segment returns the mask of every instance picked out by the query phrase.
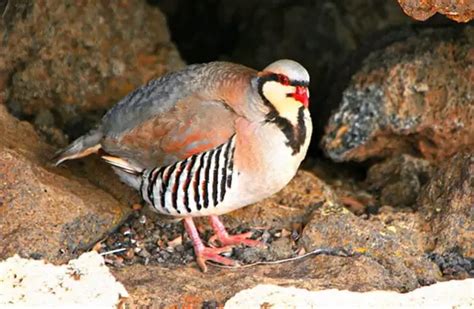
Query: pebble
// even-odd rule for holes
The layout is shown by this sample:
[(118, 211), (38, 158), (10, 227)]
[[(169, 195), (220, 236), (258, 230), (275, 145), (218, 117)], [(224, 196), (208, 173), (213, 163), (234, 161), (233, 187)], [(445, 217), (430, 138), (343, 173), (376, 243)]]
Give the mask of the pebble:
[(263, 242), (268, 243), (272, 236), (268, 231), (264, 231), (261, 237)]
[(134, 250), (133, 248), (129, 248), (123, 255), (125, 259), (129, 260), (133, 259), (135, 255)]

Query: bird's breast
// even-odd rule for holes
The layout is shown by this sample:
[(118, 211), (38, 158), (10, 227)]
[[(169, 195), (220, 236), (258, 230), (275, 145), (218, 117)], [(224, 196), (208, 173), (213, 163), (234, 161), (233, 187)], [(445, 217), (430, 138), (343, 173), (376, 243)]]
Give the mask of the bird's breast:
[(259, 201), (270, 196), (285, 187), (294, 176), (302, 161), (306, 155), (309, 144), (312, 131), (311, 121), (308, 115), (305, 119), (305, 127), (307, 135), (301, 147), (299, 152), (295, 153), (291, 146), (287, 142), (285, 134), (276, 126), (269, 123), (265, 124), (253, 123), (244, 124), (237, 130), (236, 139), (235, 162), (235, 170), (237, 174), (235, 182), (235, 186), (230, 193), (227, 201), (229, 209), (239, 208)]

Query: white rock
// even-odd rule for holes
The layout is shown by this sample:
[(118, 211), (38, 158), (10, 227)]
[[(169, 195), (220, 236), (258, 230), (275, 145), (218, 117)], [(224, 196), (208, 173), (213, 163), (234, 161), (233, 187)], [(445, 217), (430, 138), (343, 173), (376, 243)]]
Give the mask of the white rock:
[(21, 258), (16, 255), (0, 263), (0, 308), (16, 308), (35, 307), (52, 308), (81, 307), (86, 306), (96, 308), (116, 308), (121, 298), (128, 297), (128, 293), (121, 283), (117, 282), (105, 265), (102, 257), (95, 252), (89, 252), (81, 255), (78, 259), (72, 260), (66, 265), (55, 266), (41, 261)]
[(390, 308), (454, 308), (458, 309), (465, 308), (474, 308), (474, 279), (465, 279), (467, 280), (442, 282), (429, 286), (420, 288), (408, 293), (403, 294), (391, 291), (373, 291), (364, 293), (335, 290), (310, 291), (293, 287), (282, 287), (274, 285), (258, 285), (254, 288), (241, 291), (226, 302), (225, 309), (238, 309), (242, 308), (251, 309), (269, 308), (273, 309), (288, 308)]

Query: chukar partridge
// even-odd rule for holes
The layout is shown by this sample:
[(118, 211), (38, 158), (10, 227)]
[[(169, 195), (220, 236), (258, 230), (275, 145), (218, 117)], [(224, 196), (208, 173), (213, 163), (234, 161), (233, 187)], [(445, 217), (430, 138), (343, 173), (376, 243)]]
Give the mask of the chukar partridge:
[[(278, 60), (259, 72), (241, 65), (225, 62), (192, 65), (154, 80), (132, 92), (106, 113), (98, 127), (76, 140), (56, 156), (56, 164), (71, 159), (75, 159), (99, 152), (105, 161), (111, 164), (123, 181), (139, 191), (143, 199), (155, 210), (163, 214), (183, 218), (186, 230), (192, 240), (197, 261), (202, 270), (206, 270), (205, 261), (209, 260), (231, 266), (234, 261), (219, 254), (236, 244), (255, 245), (260, 243), (250, 239), (251, 233), (229, 235), (217, 216), (259, 201), (281, 190), (294, 176), (307, 151), (312, 131), (312, 125), (308, 108), (308, 93), (309, 75), (303, 66), (293, 60)], [(223, 248), (207, 248), (201, 240), (192, 218), (198, 216), (210, 216), (210, 224)]]

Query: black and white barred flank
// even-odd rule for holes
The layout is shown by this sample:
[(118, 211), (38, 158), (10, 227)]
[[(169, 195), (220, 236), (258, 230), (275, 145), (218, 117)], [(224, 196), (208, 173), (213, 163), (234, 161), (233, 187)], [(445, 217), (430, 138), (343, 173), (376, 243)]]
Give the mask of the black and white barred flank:
[(231, 188), (234, 165), (235, 135), (229, 141), (209, 151), (194, 155), (182, 161), (177, 162), (171, 165), (144, 171), (140, 191), (143, 199), (149, 203), (160, 212), (172, 215), (182, 215), (199, 213), (203, 209), (218, 206), (224, 199), (227, 191)]

